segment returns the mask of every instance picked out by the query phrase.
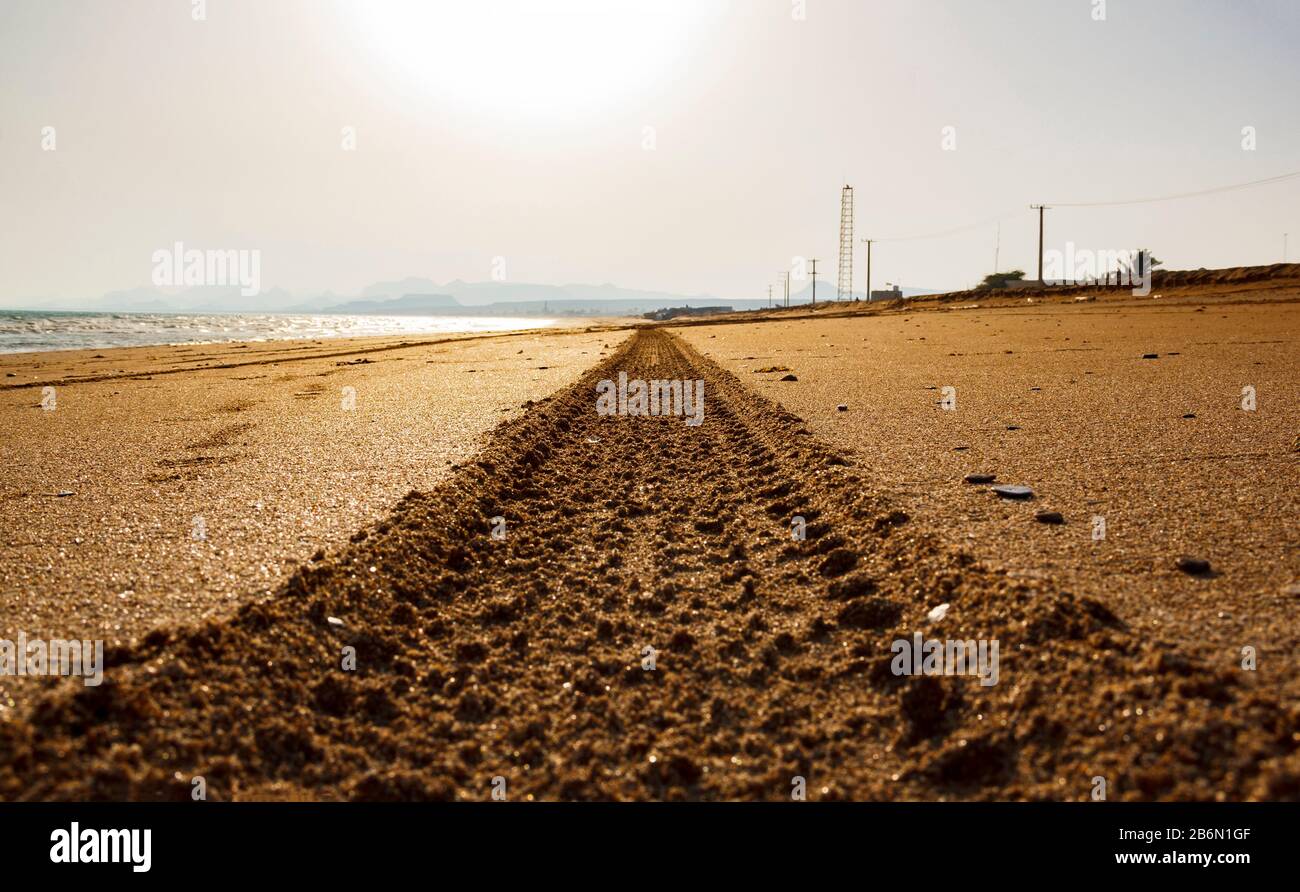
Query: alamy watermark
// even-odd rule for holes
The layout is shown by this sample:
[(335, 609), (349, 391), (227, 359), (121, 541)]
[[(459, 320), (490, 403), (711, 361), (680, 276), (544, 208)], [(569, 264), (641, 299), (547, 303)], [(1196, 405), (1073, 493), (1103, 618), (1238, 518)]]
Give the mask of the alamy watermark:
[(922, 633), (916, 631), (912, 639), (897, 639), (891, 643), (891, 652), (895, 655), (890, 663), (893, 675), (970, 675), (979, 677), (981, 686), (989, 687), (997, 684), (999, 676), (999, 643), (998, 639), (960, 640), (924, 639)]
[(48, 641), (40, 639), (28, 639), (24, 631), (19, 631), (16, 640), (0, 639), (0, 676), (81, 676), (86, 687), (98, 686), (102, 682), (104, 641), (52, 639)]
[(148, 872), (151, 867), (151, 829), (107, 829), (81, 828), (79, 822), (71, 822), (69, 829), (56, 829), (50, 835), (50, 840), (53, 844), (50, 850), (50, 862), (55, 863), (122, 863), (132, 865), (133, 872), (140, 873)]
[(1051, 284), (1082, 285), (1101, 283), (1131, 286), (1134, 296), (1148, 296), (1151, 291), (1152, 266), (1155, 262), (1147, 250), (1113, 249), (1095, 250), (1077, 247), (1073, 242), (1066, 242), (1065, 250), (1049, 249), (1044, 252), (1043, 265), (1043, 279)]
[(170, 248), (160, 248), (151, 255), (153, 265), (152, 284), (161, 287), (186, 286), (216, 286), (239, 285), (241, 296), (250, 297), (260, 294), (260, 251), (255, 249), (202, 250), (185, 248), (183, 243), (178, 241)]
[(642, 416), (684, 416), (687, 426), (699, 426), (704, 420), (704, 380), (656, 380), (628, 379), (627, 372), (619, 372), (617, 384), (611, 379), (601, 380), (595, 387), (599, 395), (596, 401), (597, 412), (601, 415)]

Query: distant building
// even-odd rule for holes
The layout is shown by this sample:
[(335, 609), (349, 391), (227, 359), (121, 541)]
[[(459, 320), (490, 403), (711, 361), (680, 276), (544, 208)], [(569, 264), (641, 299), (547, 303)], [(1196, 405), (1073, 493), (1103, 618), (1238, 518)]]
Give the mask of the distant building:
[(664, 308), (649, 312), (644, 314), (644, 318), (656, 321), (664, 321), (683, 316), (697, 316), (710, 315), (733, 312), (733, 306), (712, 306), (710, 307), (695, 307)]
[(870, 292), (870, 301), (882, 300), (899, 299), (903, 297), (900, 287), (894, 284), (890, 289), (882, 290), (874, 290)]

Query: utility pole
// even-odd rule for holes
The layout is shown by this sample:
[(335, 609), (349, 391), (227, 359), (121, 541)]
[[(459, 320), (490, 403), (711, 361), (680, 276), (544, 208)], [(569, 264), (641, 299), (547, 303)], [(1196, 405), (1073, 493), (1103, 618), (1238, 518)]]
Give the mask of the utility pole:
[(867, 251), (866, 280), (866, 291), (867, 301), (871, 302), (871, 269), (872, 239), (866, 239)]
[(772, 308), (772, 288), (773, 286), (769, 284), (767, 287), (768, 292), (769, 304), (769, 308)]
[(1041, 205), (1030, 205), (1031, 209), (1036, 209), (1039, 213), (1039, 240), (1038, 263), (1038, 282), (1043, 285), (1043, 267), (1044, 245), (1044, 212), (1048, 207)]
[(818, 260), (815, 258), (810, 259), (812, 279), (812, 306), (815, 307), (816, 299), (816, 276), (817, 272), (816, 265)]
[(789, 271), (784, 269), (781, 273), (784, 286), (784, 301), (783, 305), (788, 308), (789, 304)]

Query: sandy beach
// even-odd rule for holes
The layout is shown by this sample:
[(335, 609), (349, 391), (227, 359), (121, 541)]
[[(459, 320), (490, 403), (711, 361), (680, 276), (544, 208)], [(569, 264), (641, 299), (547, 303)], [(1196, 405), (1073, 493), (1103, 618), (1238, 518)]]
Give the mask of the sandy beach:
[[(33, 630), (103, 634), (114, 640), (104, 686), (33, 682), (9, 702), (0, 742), (0, 797), (182, 799), (198, 773), (218, 799), (485, 799), (495, 777), (509, 777), (516, 799), (785, 799), (797, 774), (815, 799), (1088, 799), (1093, 777), (1109, 778), (1111, 799), (1274, 799), (1300, 796), (1300, 735), (1296, 718), (1297, 424), (1300, 292), (1286, 280), (1239, 293), (1192, 287), (1142, 300), (1113, 293), (828, 307), (756, 321), (490, 336), (430, 344), (273, 345), (10, 360), (4, 411), (21, 421), (5, 457), (36, 472), (5, 481), (6, 523), (24, 530), (5, 558), (5, 617)], [(594, 410), (599, 383), (619, 376), (704, 381), (705, 421), (605, 416)], [(937, 634), (1000, 643), (999, 678), (897, 677), (890, 643)], [(990, 488), (1003, 482), (1033, 487), (1032, 500), (1001, 500)], [(38, 408), (45, 379), (60, 381), (55, 412)], [(1186, 555), (1210, 562), (1193, 574), (1175, 566)], [(344, 386), (356, 387), (356, 409), (339, 408)], [(192, 538), (193, 516), (205, 518), (206, 539)], [(350, 647), (356, 671), (337, 670)]]
[[(4, 0), (0, 10), (0, 413), (0, 836), (18, 873), (172, 878), (281, 876), (298, 885), (512, 862), (540, 877), (613, 876), (664, 852), (734, 886), (747, 867), (771, 885), (780, 860), (796, 881), (968, 884), (972, 869), (1010, 883), (1140, 873), (1236, 880), (1289, 865), (1300, 794), (1300, 60), (1297, 0), (790, 0), (745, 4), (725, 0), (136, 0), (95, 16), (74, 0)], [(848, 828), (862, 844), (852, 858), (830, 841)]]
[[(929, 302), (846, 316), (844, 305), (829, 304), (818, 314), (764, 325), (683, 327), (681, 337), (761, 393), (802, 417), (814, 433), (854, 456), (880, 492), (939, 530), (943, 537), (1021, 578), (1036, 578), (1101, 601), (1155, 638), (1177, 642), (1224, 666), (1240, 664), (1242, 646), (1255, 646), (1261, 655), (1260, 677), (1290, 685), (1300, 644), (1296, 595), (1287, 588), (1300, 581), (1300, 413), (1300, 282), (1285, 279), (1270, 286), (1213, 286), (1166, 290), (1154, 299), (1087, 289), (1054, 298)], [(995, 475), (994, 483), (1029, 485), (1035, 499), (1022, 503), (996, 498), (988, 486), (963, 482), (971, 474)], [(1212, 572), (1200, 577), (1178, 571), (1174, 562), (1185, 554), (1209, 560)], [(1061, 513), (1062, 525), (1036, 522), (1043, 511)], [(1254, 388), (1255, 409), (1242, 410), (1245, 387)], [(944, 410), (942, 387), (953, 387), (953, 410)]]
[[(584, 328), (418, 339), (363, 338), (0, 355), (0, 413), (5, 431), (0, 453), (9, 472), (0, 479), (0, 616), (0, 638), (22, 629), (30, 636), (99, 638), (121, 645), (161, 624), (195, 622), (276, 590), (299, 563), (318, 550), (340, 548), (358, 530), (386, 515), (407, 492), (431, 488), (482, 447), (493, 428), (564, 385), (626, 338), (626, 331), (589, 331)], [(24, 689), (9, 678), (0, 679), (0, 711), (11, 708)], [(52, 387), (52, 411), (41, 407)]]

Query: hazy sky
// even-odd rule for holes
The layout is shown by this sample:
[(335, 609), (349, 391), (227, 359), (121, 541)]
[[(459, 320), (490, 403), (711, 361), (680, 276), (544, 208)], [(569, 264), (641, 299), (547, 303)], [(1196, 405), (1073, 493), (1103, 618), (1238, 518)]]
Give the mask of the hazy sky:
[[(814, 256), (833, 291), (842, 183), (855, 185), (858, 236), (900, 237), (946, 230), (1002, 215), (1000, 265), (1034, 271), (1037, 222), (1029, 203), (1120, 200), (1209, 188), (1300, 170), (1300, 3), (1293, 0), (1107, 0), (1104, 21), (1094, 21), (1095, 0), (675, 0), (568, 2), (321, 0), (207, 0), (205, 21), (194, 20), (192, 0), (2, 0), (0, 9), (0, 302), (89, 296), (150, 283), (152, 252), (179, 240), (191, 247), (260, 249), (263, 287), (349, 294), (374, 281), (410, 276), (487, 281), (499, 256), (511, 281), (581, 283), (759, 298), (794, 255)], [(1172, 268), (1277, 263), (1288, 231), (1292, 261), (1300, 257), (1300, 181), (1162, 204), (1048, 211), (1048, 247), (1150, 248)], [(951, 288), (971, 285), (993, 268), (996, 230), (992, 224), (947, 238), (877, 244), (872, 282)], [(1255, 127), (1256, 150), (1243, 150), (1243, 127)], [(55, 151), (42, 150), (44, 127), (55, 127)], [(858, 245), (855, 284), (863, 284), (865, 249)], [(943, 148), (944, 127), (955, 127), (956, 150)], [(344, 127), (355, 128), (355, 151), (344, 149)]]

